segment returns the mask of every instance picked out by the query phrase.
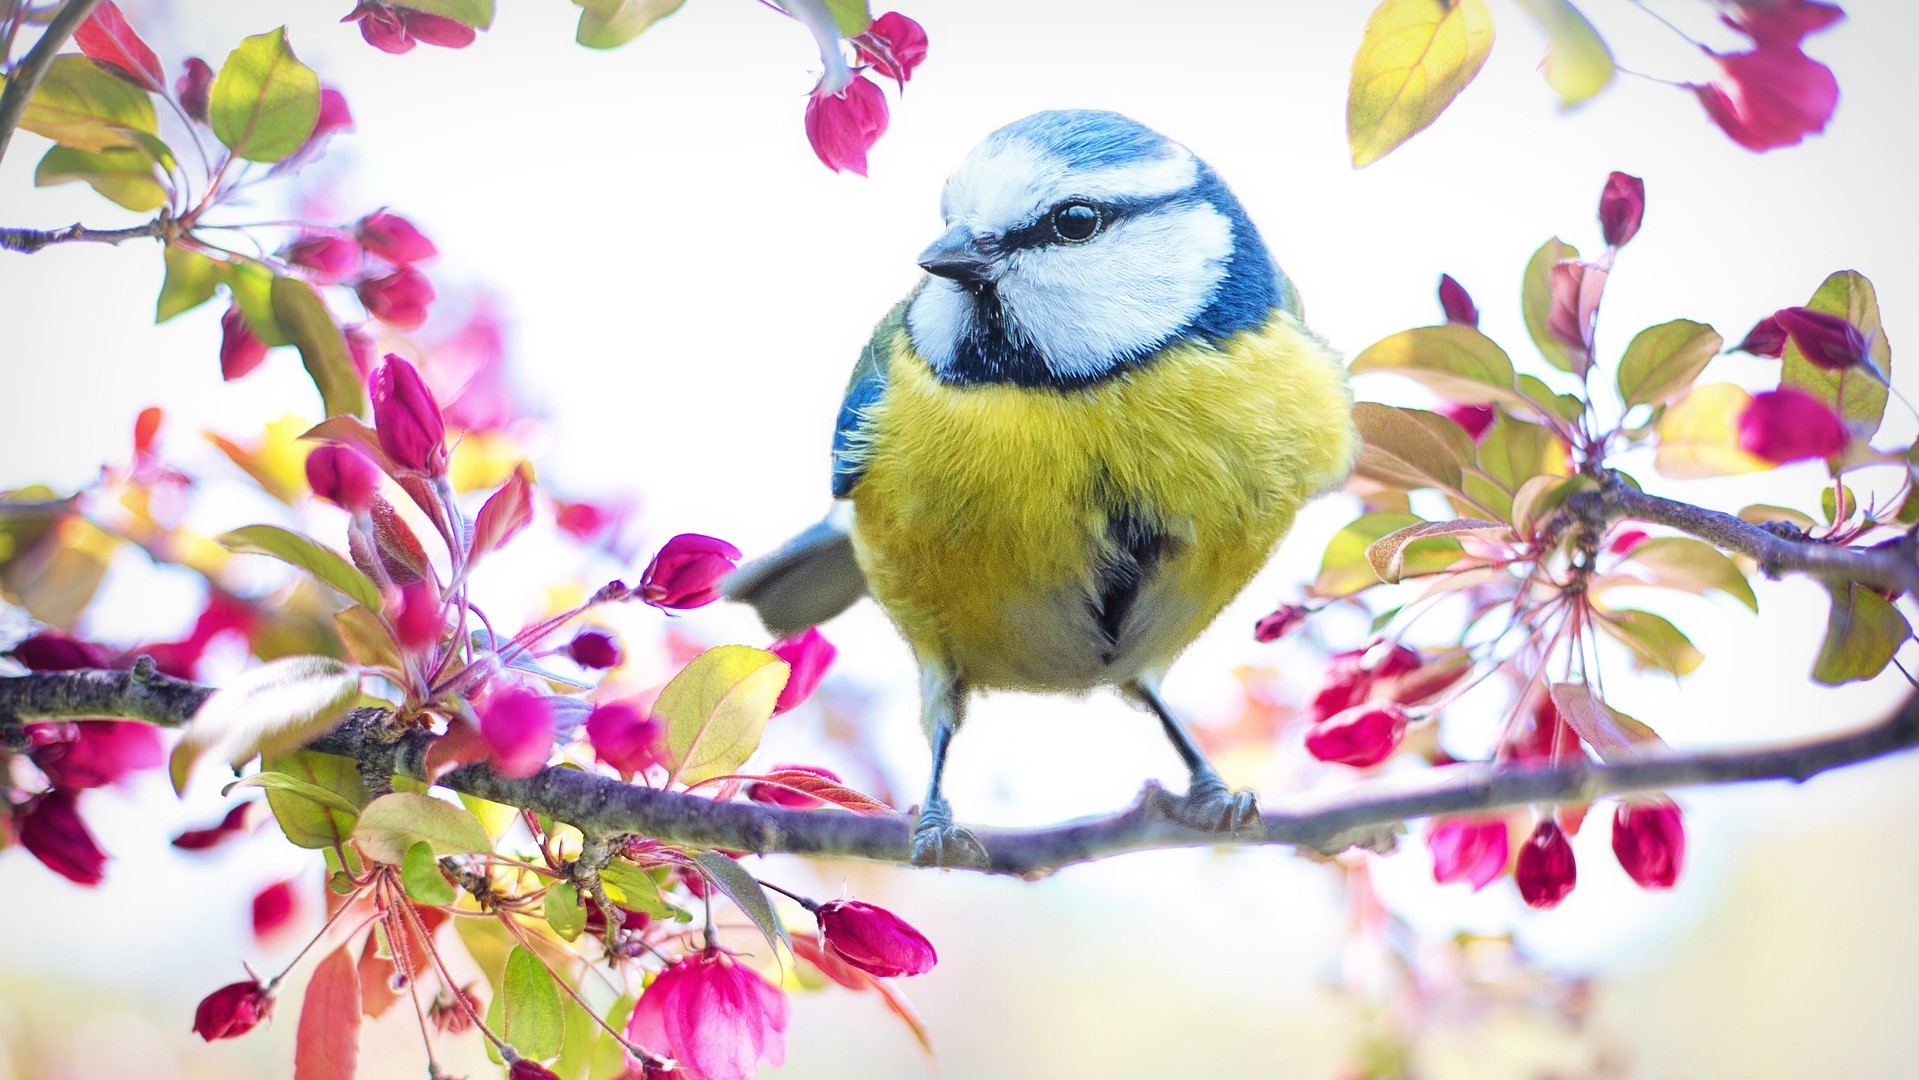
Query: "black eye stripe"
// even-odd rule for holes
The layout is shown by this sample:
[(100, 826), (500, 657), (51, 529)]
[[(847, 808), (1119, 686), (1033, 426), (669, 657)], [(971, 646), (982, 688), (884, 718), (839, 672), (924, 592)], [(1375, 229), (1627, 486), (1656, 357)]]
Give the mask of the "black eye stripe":
[(982, 244), (996, 254), (1052, 246), (1072, 246), (1056, 234), (1053, 223), (1054, 214), (1067, 205), (1078, 204), (1092, 207), (1099, 214), (1099, 225), (1095, 234), (1109, 230), (1120, 222), (1165, 206), (1203, 202), (1204, 198), (1191, 191), (1183, 191), (1150, 198), (1119, 201), (1103, 201), (1074, 197), (1068, 197), (1048, 206), (1033, 219), (993, 237), (983, 238)]

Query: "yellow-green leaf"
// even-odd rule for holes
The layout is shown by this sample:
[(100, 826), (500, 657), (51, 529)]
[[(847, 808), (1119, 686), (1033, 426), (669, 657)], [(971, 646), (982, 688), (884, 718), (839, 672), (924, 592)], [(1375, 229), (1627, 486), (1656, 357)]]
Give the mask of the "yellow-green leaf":
[(1656, 669), (1678, 676), (1689, 674), (1703, 661), (1703, 656), (1683, 633), (1668, 620), (1652, 613), (1632, 608), (1600, 613), (1598, 627), (1628, 647), (1634, 657), (1636, 669)]
[(277, 790), (290, 792), (303, 798), (353, 817), (358, 814), (358, 804), (339, 792), (313, 781), (304, 779), (285, 772), (264, 769), (225, 786), (221, 795), (229, 795), (236, 789), (257, 787), (270, 791)]
[(1542, 426), (1508, 415), (1498, 414), (1492, 425), (1483, 433), (1477, 448), (1477, 462), (1480, 470), (1509, 495), (1516, 493), (1526, 482), (1541, 475), (1564, 476), (1569, 470), (1565, 446), (1552, 432)]
[(1380, 579), (1388, 583), (1398, 583), (1403, 575), (1407, 548), (1414, 543), (1435, 538), (1474, 534), (1509, 533), (1507, 526), (1494, 522), (1467, 518), (1448, 521), (1421, 521), (1401, 528), (1377, 540), (1366, 549), (1366, 558)]
[(113, 74), (111, 69), (80, 54), (56, 55), (21, 116), (18, 126), (69, 147), (90, 151), (140, 145), (133, 133), (157, 134), (155, 109), (150, 94)]
[(283, 28), (247, 38), (229, 54), (212, 83), (209, 100), (209, 120), (216, 137), (240, 159), (270, 163), (285, 158), (305, 142), (319, 120), (320, 88), (317, 74), (294, 57)]
[(1470, 325), (1453, 324), (1406, 330), (1371, 345), (1351, 362), (1349, 369), (1354, 375), (1388, 370), (1418, 381), (1450, 401), (1465, 404), (1505, 403), (1524, 406), (1529, 404), (1514, 387), (1514, 369), (1509, 357), (1497, 344)]
[(403, 6), (409, 9), (445, 17), (482, 31), (489, 27), (494, 16), (495, 0), (408, 0)]
[(523, 1057), (540, 1060), (556, 1057), (562, 1050), (564, 1026), (560, 998), (552, 976), (537, 956), (524, 946), (516, 946), (507, 959), (500, 997), (504, 999), (502, 1037)]
[[(1381, 579), (1367, 556), (1374, 543), (1396, 531), (1419, 525), (1424, 520), (1416, 515), (1401, 511), (1373, 511), (1346, 525), (1327, 543), (1319, 572), (1311, 588), (1312, 595), (1328, 598), (1345, 596), (1379, 585)], [(1464, 553), (1456, 538), (1434, 537), (1401, 554), (1401, 576), (1419, 576), (1447, 569)]]
[(340, 661), (324, 656), (289, 656), (246, 670), (211, 696), (198, 709), (170, 757), (169, 773), (176, 792), (183, 792), (195, 763), (208, 753), (226, 760), (236, 769), (257, 754), (271, 755), (296, 748), (331, 728), (359, 698), (359, 676)]
[[(1837, 370), (1826, 370), (1811, 364), (1789, 339), (1782, 359), (1781, 384), (1802, 389), (1836, 409), (1851, 424), (1869, 436), (1878, 430), (1888, 399), (1888, 388), (1867, 371), (1856, 367)], [(1869, 353), (1880, 373), (1891, 378), (1890, 346), (1881, 323), (1879, 304), (1872, 283), (1856, 271), (1840, 271), (1829, 276), (1805, 305), (1812, 309), (1845, 318), (1861, 331), (1870, 343)]]
[(635, 38), (656, 22), (678, 11), (686, 0), (572, 0), (581, 10), (575, 41), (584, 46), (600, 49), (614, 48)]
[(584, 929), (586, 914), (576, 888), (568, 882), (558, 881), (548, 886), (543, 899), (542, 913), (549, 925), (559, 937), (568, 942), (578, 938)]
[(1848, 583), (1843, 589), (1831, 588), (1832, 605), (1826, 635), (1812, 673), (1815, 681), (1829, 685), (1873, 678), (1883, 671), (1899, 648), (1911, 635), (1910, 625), (1895, 605), (1873, 590), (1857, 583)]
[(427, 843), (435, 856), (483, 853), (491, 850), (491, 842), (479, 820), (461, 806), (426, 794), (395, 792), (374, 800), (362, 812), (352, 837), (368, 857), (385, 863), (402, 864), (409, 849), (419, 842)]
[(232, 530), (216, 538), (220, 544), (233, 552), (267, 555), (305, 570), (319, 580), (372, 611), (381, 611), (382, 600), (376, 586), (359, 570), (338, 553), (301, 534), (274, 525), (260, 524)]
[(1435, 413), (1365, 402), (1355, 404), (1353, 418), (1365, 442), (1355, 473), (1377, 482), (1410, 490), (1431, 487), (1450, 492), (1460, 492), (1463, 464), (1473, 459), (1475, 451), (1470, 437), (1457, 424)]
[(1433, 122), (1478, 72), (1493, 45), (1493, 22), (1484, 0), (1385, 0), (1372, 13), (1353, 63), (1348, 102), (1348, 134), (1354, 167), (1369, 165)]
[(304, 365), (321, 396), (327, 415), (361, 415), (368, 409), (365, 387), (354, 366), (341, 330), (313, 287), (305, 282), (289, 277), (274, 277), (269, 288), (274, 318), (301, 355)]
[[(353, 832), (359, 809), (366, 801), (365, 787), (355, 762), (348, 758), (305, 750), (263, 757), (261, 771), (240, 782), (265, 787), (267, 802), (287, 839), (297, 846), (310, 849), (328, 849), (341, 845)], [(284, 776), (290, 782), (267, 779)]]
[(220, 264), (195, 250), (179, 244), (168, 244), (162, 249), (165, 274), (156, 305), (156, 323), (162, 323), (211, 299), (214, 294), (221, 275)]
[(1578, 259), (1578, 249), (1553, 237), (1541, 246), (1530, 259), (1524, 273), (1522, 288), (1522, 313), (1530, 336), (1541, 355), (1555, 367), (1568, 372), (1575, 370), (1573, 360), (1566, 346), (1555, 338), (1547, 328), (1551, 305), (1550, 275), (1553, 266), (1564, 259)]
[(402, 885), (409, 897), (420, 903), (432, 905), (444, 905), (453, 903), (456, 897), (456, 889), (439, 867), (437, 859), (429, 842), (422, 840), (411, 845), (406, 851), (401, 866)]
[(771, 652), (746, 646), (728, 645), (713, 648), (695, 658), (664, 687), (655, 703), (653, 713), (667, 724), (667, 745), (671, 777), (686, 785), (737, 771), (755, 749), (791, 669)]
[(1769, 470), (1774, 464), (1742, 450), (1738, 441), (1738, 418), (1753, 399), (1743, 388), (1726, 382), (1697, 385), (1664, 412), (1657, 425), (1658, 440), (1654, 463), (1661, 475), (1681, 479), (1734, 475)]
[(1567, 0), (1521, 0), (1521, 6), (1538, 21), (1549, 37), (1548, 51), (1543, 67), (1544, 78), (1560, 97), (1562, 107), (1572, 107), (1590, 99), (1611, 82), (1615, 72), (1615, 64), (1608, 48), (1589, 21)]
[(625, 858), (614, 857), (599, 873), (602, 886), (611, 901), (619, 906), (648, 914), (656, 918), (670, 918), (673, 910), (661, 897), (658, 882), (644, 870)]
[(791, 943), (764, 890), (757, 880), (734, 860), (719, 852), (700, 852), (693, 855), (704, 871), (706, 880), (726, 894), (756, 926), (772, 946), (776, 941), (785, 942), (790, 950)]
[(1708, 325), (1682, 318), (1645, 329), (1635, 336), (1622, 358), (1617, 374), (1617, 387), (1626, 406), (1665, 404), (1684, 394), (1723, 345), (1722, 337)]
[(86, 182), (105, 198), (132, 211), (145, 213), (166, 204), (167, 190), (156, 174), (154, 161), (144, 150), (116, 147), (97, 152), (58, 145), (50, 148), (36, 168), (34, 179), (36, 187), (76, 181)]
[(1713, 546), (1689, 537), (1659, 537), (1643, 541), (1630, 552), (1623, 563), (1643, 571), (1649, 583), (1661, 587), (1701, 594), (1711, 591), (1718, 591), (1740, 602), (1756, 613), (1758, 609), (1756, 596), (1744, 571), (1730, 558)]

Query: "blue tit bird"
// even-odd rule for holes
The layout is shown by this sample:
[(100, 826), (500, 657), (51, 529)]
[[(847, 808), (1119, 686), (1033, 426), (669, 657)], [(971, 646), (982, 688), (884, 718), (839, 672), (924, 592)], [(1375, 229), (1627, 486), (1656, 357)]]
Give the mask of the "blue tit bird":
[(1174, 817), (1195, 828), (1226, 833), (1258, 825), (1254, 796), (1229, 790), (1158, 692), (1165, 671), (1264, 564), (1305, 501), (1345, 480), (1360, 450), (1344, 364), (1303, 325), (1298, 298), (1241, 206), (1216, 173), (1184, 146), (1111, 111), (1044, 111), (991, 133), (950, 175), (941, 198), (945, 230), (918, 259), (927, 276), (880, 322), (853, 369), (832, 443), (834, 509), (823, 522), (727, 579), (725, 593), (755, 606), (771, 632), (789, 635), (829, 618), (870, 592), (912, 647), (921, 671), (922, 721), (932, 749), (931, 780), (914, 832), (913, 861), (926, 865), (986, 865), (978, 838), (955, 823), (940, 786), (945, 758), (974, 689), (1081, 692), (1108, 685), (1158, 718), (1192, 776)]

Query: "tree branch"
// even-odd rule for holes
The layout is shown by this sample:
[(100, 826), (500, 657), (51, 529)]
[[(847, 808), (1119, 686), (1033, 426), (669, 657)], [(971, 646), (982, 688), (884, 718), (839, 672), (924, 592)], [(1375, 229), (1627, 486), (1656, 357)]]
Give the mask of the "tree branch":
[(130, 239), (150, 238), (163, 239), (170, 222), (163, 216), (140, 225), (114, 229), (94, 229), (77, 223), (63, 228), (48, 230), (0, 227), (0, 249), (30, 254), (56, 243), (71, 242), (97, 242), (115, 245)]
[(69, 0), (49, 22), (46, 30), (22, 59), (8, 74), (6, 85), (0, 92), (0, 159), (4, 158), (12, 134), (22, 118), (28, 103), (44, 77), (54, 57), (97, 5), (100, 0)]
[[(990, 857), (990, 872), (1036, 878), (1068, 865), (1138, 850), (1198, 846), (1284, 844), (1331, 852), (1359, 844), (1377, 847), (1402, 821), (1433, 815), (1496, 811), (1540, 803), (1590, 801), (1601, 796), (1770, 779), (1804, 780), (1821, 772), (1919, 746), (1919, 692), (1888, 718), (1869, 727), (1789, 744), (1745, 749), (1651, 753), (1632, 761), (1608, 764), (1579, 758), (1546, 768), (1465, 763), (1405, 776), (1376, 777), (1339, 790), (1303, 792), (1266, 803), (1259, 832), (1226, 838), (1175, 823), (1169, 812), (1174, 797), (1150, 782), (1134, 804), (1122, 812), (1034, 830), (973, 829)], [(632, 784), (577, 769), (550, 767), (522, 780), (503, 776), (483, 764), (468, 764), (439, 777), (436, 783), (456, 791), (552, 816), (594, 836), (633, 833), (677, 844), (754, 852), (851, 857), (906, 865), (911, 857), (911, 822), (905, 815), (860, 815), (834, 810), (790, 810), (754, 803), (724, 802)], [(0, 729), (17, 745), (25, 722), (88, 717), (117, 717), (176, 727), (184, 724), (212, 690), (154, 672), (146, 660), (133, 671), (39, 673), (0, 679)], [(435, 736), (420, 730), (391, 742), (376, 736), (383, 712), (362, 708), (309, 747), (424, 780), (426, 756)]]

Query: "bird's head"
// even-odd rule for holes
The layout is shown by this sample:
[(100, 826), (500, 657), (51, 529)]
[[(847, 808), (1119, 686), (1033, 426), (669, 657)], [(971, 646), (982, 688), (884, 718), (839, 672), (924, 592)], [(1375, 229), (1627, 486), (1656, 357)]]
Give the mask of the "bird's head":
[(1286, 299), (1286, 284), (1241, 206), (1210, 168), (1185, 147), (1120, 114), (1094, 111), (1053, 111), (1036, 114), (996, 131), (975, 148), (948, 179), (941, 203), (946, 230), (919, 258), (929, 276), (909, 306), (907, 319), (914, 346), (944, 380), (955, 382), (1001, 382), (1067, 388), (1099, 382), (1179, 340), (1213, 341), (1263, 324)]

